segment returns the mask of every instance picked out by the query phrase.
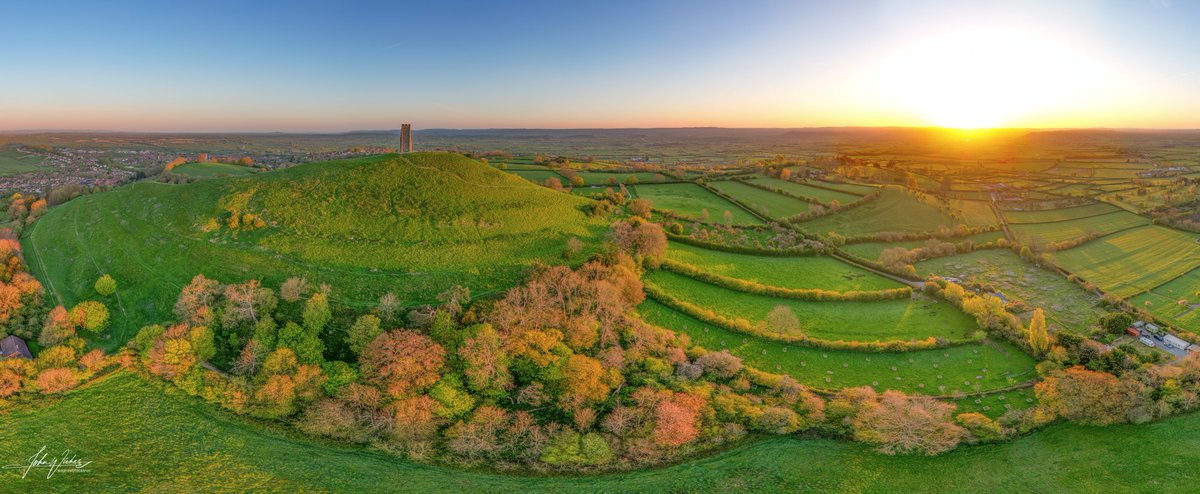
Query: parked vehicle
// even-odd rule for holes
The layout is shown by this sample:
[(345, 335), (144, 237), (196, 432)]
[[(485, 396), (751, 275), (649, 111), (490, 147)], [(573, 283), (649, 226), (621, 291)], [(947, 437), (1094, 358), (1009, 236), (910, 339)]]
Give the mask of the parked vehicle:
[(1152, 348), (1156, 346), (1155, 342), (1149, 338), (1143, 336), (1143, 337), (1138, 338), (1140, 339), (1138, 340), (1147, 346)]

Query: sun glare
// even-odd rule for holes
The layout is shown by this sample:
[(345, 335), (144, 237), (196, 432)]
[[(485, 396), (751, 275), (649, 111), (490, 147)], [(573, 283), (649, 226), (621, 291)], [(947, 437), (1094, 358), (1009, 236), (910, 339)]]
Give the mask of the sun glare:
[(902, 46), (882, 60), (871, 84), (887, 95), (888, 103), (897, 106), (932, 125), (957, 128), (985, 128), (1010, 125), (1018, 121), (1024, 122), (1078, 100), (1102, 72), (1101, 67), (1083, 52), (1058, 39), (1031, 31), (1002, 28), (980, 28), (956, 30), (932, 35)]

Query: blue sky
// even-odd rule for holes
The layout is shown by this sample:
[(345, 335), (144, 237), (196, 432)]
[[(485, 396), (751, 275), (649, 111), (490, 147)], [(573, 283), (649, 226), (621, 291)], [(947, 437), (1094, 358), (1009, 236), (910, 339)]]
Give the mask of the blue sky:
[[(1196, 3), (1139, 1), (945, 2), (934, 1), (716, 2), (679, 0), (628, 2), (256, 2), (22, 2), (3, 6), (6, 28), (0, 31), (4, 68), (0, 75), (0, 129), (73, 128), (128, 130), (340, 130), (395, 127), (409, 120), (417, 127), (552, 127), (930, 125), (938, 118), (986, 121), (965, 101), (928, 102), (931, 95), (907, 96), (955, 73), (949, 62), (926, 68), (926, 74), (897, 74), (925, 55), (899, 48), (943, 31), (972, 32), (990, 27), (1000, 34), (984, 47), (1016, 45), (1005, 38), (1032, 32), (1025, 45), (1050, 39), (1066, 48), (1026, 77), (1061, 92), (1087, 85), (1089, 99), (1064, 106), (1049, 102), (1014, 115), (986, 115), (999, 124), (1022, 126), (1200, 127), (1200, 8)], [(910, 84), (900, 94), (888, 80), (900, 76)], [(1087, 64), (1057, 63), (1062, 58), (1087, 57)], [(936, 60), (957, 60), (964, 55), (954, 51)], [(1058, 66), (1086, 67), (1059, 75)], [(949, 117), (944, 107), (968, 108)], [(1014, 101), (1030, 100), (1025, 94), (1009, 94)], [(986, 91), (1006, 91), (999, 83)]]

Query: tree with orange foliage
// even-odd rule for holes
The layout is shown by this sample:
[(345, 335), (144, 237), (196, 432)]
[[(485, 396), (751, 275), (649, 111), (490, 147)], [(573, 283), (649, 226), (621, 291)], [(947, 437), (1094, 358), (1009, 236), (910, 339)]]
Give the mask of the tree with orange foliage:
[(37, 376), (35, 382), (36, 387), (42, 394), (55, 394), (64, 392), (72, 389), (79, 384), (81, 377), (77, 371), (69, 368), (56, 367), (42, 370)]
[(1039, 402), (1050, 411), (1070, 420), (1086, 424), (1105, 425), (1127, 422), (1131, 411), (1136, 405), (1136, 398), (1128, 387), (1124, 386), (1120, 379), (1109, 373), (1089, 370), (1078, 366), (1054, 372), (1036, 385), (1035, 389)]
[(248, 167), (253, 165), (254, 161), (251, 157), (245, 156), (237, 160), (236, 164), (243, 166), (247, 166)]
[(465, 364), (463, 372), (468, 386), (473, 390), (485, 395), (502, 395), (511, 387), (513, 381), (508, 366), (509, 356), (505, 353), (503, 345), (498, 333), (491, 325), (486, 323), (478, 326), (473, 336), (465, 340), (457, 351)]
[(620, 373), (606, 371), (598, 360), (584, 355), (572, 354), (563, 365), (562, 372), (563, 377), (560, 384), (559, 401), (561, 407), (565, 410), (570, 410), (583, 407), (604, 400), (608, 395), (611, 389), (611, 384), (620, 379)]
[(440, 373), (445, 357), (445, 352), (442, 347), (427, 336), (409, 330), (399, 329), (381, 334), (364, 349), (360, 359), (360, 365), (364, 378), (382, 387), (391, 395), (398, 398), (424, 391), (441, 379)]
[(952, 414), (955, 406), (927, 396), (909, 396), (893, 390), (889, 390), (878, 396), (878, 401), (871, 400), (864, 403), (852, 421), (855, 439), (877, 445), (878, 450), (886, 454), (909, 453), (919, 453), (934, 455), (953, 449), (964, 438), (965, 430), (954, 421)]
[(698, 426), (699, 416), (707, 404), (703, 397), (689, 393), (673, 393), (670, 398), (659, 403), (655, 409), (655, 427), (652, 434), (654, 442), (660, 446), (672, 448), (681, 446), (693, 441), (699, 437), (700, 431)]

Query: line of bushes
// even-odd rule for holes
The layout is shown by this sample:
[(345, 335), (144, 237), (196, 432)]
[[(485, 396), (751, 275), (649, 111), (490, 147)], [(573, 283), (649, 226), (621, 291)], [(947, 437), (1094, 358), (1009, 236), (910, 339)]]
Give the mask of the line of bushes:
[(746, 185), (770, 192), (785, 196), (813, 204), (825, 206), (825, 203), (813, 198), (797, 195), (779, 188), (771, 187), (767, 185), (740, 179), (735, 181), (737, 181)]
[(881, 196), (884, 189), (881, 187), (853, 202), (846, 204), (831, 204), (827, 207), (814, 209), (808, 212), (802, 213), (783, 219), (787, 223), (794, 224), (854, 208), (860, 206)]
[(782, 298), (816, 301), (876, 301), (902, 299), (912, 297), (912, 288), (907, 286), (899, 288), (865, 291), (850, 291), (842, 292), (819, 289), (801, 289), (772, 286), (752, 281), (744, 280), (711, 273), (692, 265), (664, 258), (660, 266), (664, 269), (711, 284), (747, 293), (772, 296)]
[(978, 234), (997, 231), (1001, 230), (1001, 226), (997, 225), (989, 227), (970, 227), (962, 223), (953, 228), (945, 228), (937, 231), (917, 232), (880, 232), (873, 234), (848, 237), (841, 237), (843, 244), (849, 244), (879, 242), (894, 242), (935, 239), (948, 239), (966, 237)]
[(815, 348), (879, 353), (912, 351), (942, 348), (980, 342), (978, 338), (954, 340), (932, 336), (921, 340), (897, 340), (864, 342), (860, 341), (831, 340), (812, 337), (807, 335), (786, 335), (771, 332), (761, 325), (756, 325), (743, 318), (729, 318), (718, 314), (713, 311), (679, 299), (656, 286), (648, 283), (644, 285), (645, 294), (654, 300), (703, 322), (741, 333), (761, 338)]
[(703, 241), (688, 236), (667, 231), (667, 235), (670, 240), (706, 249), (741, 254), (781, 257), (809, 257), (827, 254), (828, 250), (823, 248), (797, 247), (777, 249), (734, 245)]

